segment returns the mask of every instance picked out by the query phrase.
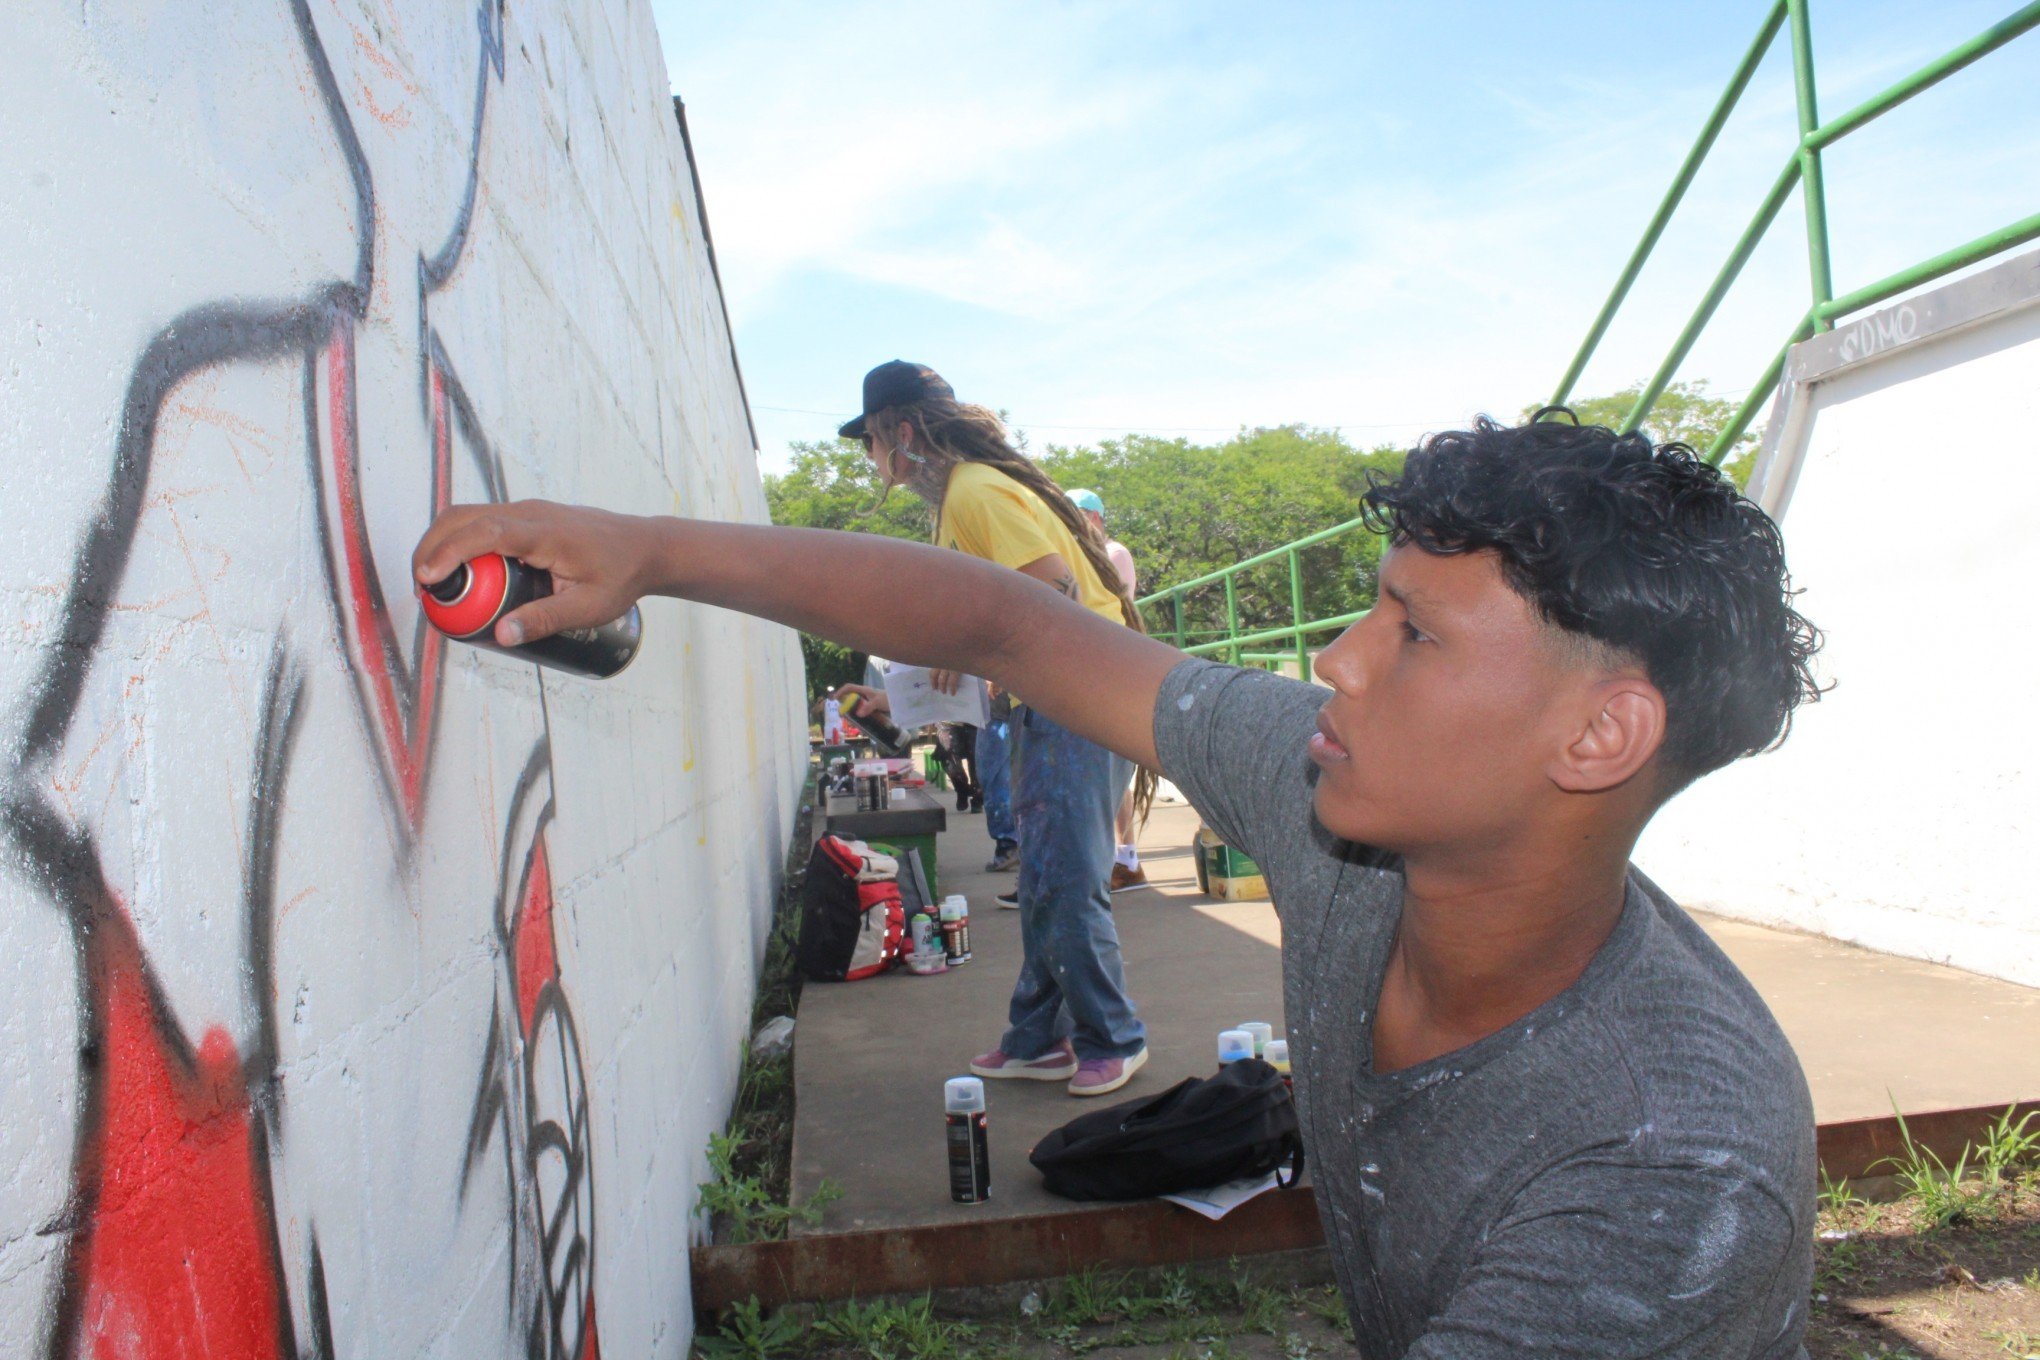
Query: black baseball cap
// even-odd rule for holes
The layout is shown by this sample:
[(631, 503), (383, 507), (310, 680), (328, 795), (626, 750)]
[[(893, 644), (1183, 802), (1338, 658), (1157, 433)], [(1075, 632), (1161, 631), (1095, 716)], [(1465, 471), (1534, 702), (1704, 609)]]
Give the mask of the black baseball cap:
[(954, 399), (954, 392), (947, 382), (929, 366), (896, 359), (879, 365), (868, 372), (863, 379), (861, 415), (839, 427), (839, 437), (861, 439), (868, 435), (867, 420), (873, 413), (897, 406), (908, 405), (930, 397)]

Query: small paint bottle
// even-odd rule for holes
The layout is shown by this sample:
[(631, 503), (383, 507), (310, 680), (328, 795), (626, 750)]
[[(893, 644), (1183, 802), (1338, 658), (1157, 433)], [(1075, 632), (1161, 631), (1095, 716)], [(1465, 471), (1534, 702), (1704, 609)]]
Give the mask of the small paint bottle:
[(928, 955), (940, 951), (938, 927), (933, 917), (924, 911), (915, 913), (909, 921), (909, 927), (912, 952), (917, 955)]
[(417, 588), (422, 609), (433, 626), (450, 638), (547, 667), (592, 678), (610, 678), (624, 670), (636, 656), (642, 643), (642, 621), (639, 606), (633, 605), (623, 617), (595, 628), (569, 629), (514, 647), (503, 647), (494, 640), (495, 623), (516, 609), (553, 593), (550, 573), (501, 554), (489, 553), (462, 564), (440, 582)]
[(953, 966), (970, 961), (972, 954), (970, 946), (967, 898), (961, 895), (948, 895), (939, 908), (939, 916), (948, 962)]
[(944, 1089), (947, 1157), (952, 1201), (960, 1203), (979, 1203), (989, 1199), (989, 1159), (986, 1102), (983, 1081), (973, 1075), (946, 1080)]
[(1272, 1037), (1272, 1026), (1266, 1022), (1251, 1021), (1239, 1024), (1234, 1028), (1247, 1032), (1253, 1039), (1253, 1057), (1264, 1057), (1266, 1045)]
[(1252, 1035), (1242, 1029), (1229, 1029), (1219, 1033), (1217, 1043), (1218, 1062), (1221, 1067), (1254, 1056)]
[(1293, 1088), (1293, 1077), (1287, 1040), (1271, 1039), (1266, 1046), (1264, 1058), (1281, 1076), (1286, 1087)]

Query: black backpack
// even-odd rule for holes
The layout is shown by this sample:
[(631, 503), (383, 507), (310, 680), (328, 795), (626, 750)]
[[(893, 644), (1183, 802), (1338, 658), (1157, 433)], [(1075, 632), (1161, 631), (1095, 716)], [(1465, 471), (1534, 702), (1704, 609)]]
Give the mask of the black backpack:
[(1029, 1155), (1052, 1193), (1075, 1200), (1129, 1200), (1205, 1188), (1290, 1167), (1282, 1186), (1294, 1185), (1303, 1172), (1303, 1151), (1291, 1094), (1278, 1071), (1260, 1059), (1244, 1059), (1228, 1064), (1210, 1078), (1189, 1078), (1158, 1095), (1082, 1115), (1044, 1137)]

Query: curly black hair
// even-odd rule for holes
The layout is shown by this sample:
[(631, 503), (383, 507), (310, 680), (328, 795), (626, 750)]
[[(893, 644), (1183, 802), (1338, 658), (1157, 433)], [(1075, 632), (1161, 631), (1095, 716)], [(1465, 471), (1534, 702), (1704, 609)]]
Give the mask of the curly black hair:
[(1778, 526), (1719, 472), (1683, 444), (1654, 445), (1646, 435), (1581, 424), (1567, 408), (1552, 407), (1513, 427), (1479, 416), (1471, 429), (1430, 434), (1408, 456), (1399, 477), (1370, 471), (1361, 513), (1376, 531), (1435, 554), (1496, 552), (1506, 579), (1549, 625), (1641, 664), (1666, 701), (1667, 718), (1660, 760), (1671, 788), (1784, 740), (1795, 708), (1822, 693), (1809, 668), (1822, 636), (1795, 608)]

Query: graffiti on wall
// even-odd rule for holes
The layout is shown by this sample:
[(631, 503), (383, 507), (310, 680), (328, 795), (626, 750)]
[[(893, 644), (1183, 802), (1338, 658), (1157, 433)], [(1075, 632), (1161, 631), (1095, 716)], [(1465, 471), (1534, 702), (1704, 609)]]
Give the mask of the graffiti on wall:
[[(547, 748), (541, 743), (518, 780), (506, 829), (497, 930), (502, 957), (509, 964), (489, 1028), (489, 1045), (481, 1065), (462, 1186), (485, 1171), (493, 1150), (511, 1203), (532, 1206), (537, 1212), (516, 1216), (511, 1225), (510, 1314), (526, 1318), (532, 1356), (597, 1356), (593, 1285), (593, 1181), (587, 1161), (588, 1097), (577, 1031), (560, 982), (554, 927), (551, 867), (543, 833), (552, 817)], [(533, 1280), (542, 1293), (539, 1307), (520, 1306), (516, 1292)]]
[[(416, 386), (393, 400), (417, 402), (415, 445), (365, 437), (367, 394), (358, 354), (379, 290), (413, 285), (389, 269), (392, 216), (359, 131), (366, 113), (387, 138), (406, 128), (337, 76), (323, 29), (341, 21), (309, 0), (281, 0), (352, 195), (355, 268), (289, 299), (207, 299), (164, 321), (132, 364), (103, 495), (81, 538), (54, 636), (18, 709), (24, 715), (0, 792), (0, 831), (68, 929), (77, 966), (76, 1119), (65, 1208), (45, 1229), (66, 1244), (43, 1329), (49, 1356), (338, 1356), (335, 1317), (375, 1303), (336, 1291), (327, 1266), (337, 1241), (316, 1197), (286, 1186), (289, 1143), (311, 1135), (285, 1117), (294, 1096), (280, 1052), (279, 884), (307, 736), (306, 711), (325, 675), (341, 672), (384, 810), (388, 878), (401, 881), (442, 834), (487, 836), (498, 871), (489, 906), (498, 986), (490, 1015), (473, 1019), (480, 1054), (464, 1129), (465, 1161), (443, 1167), (463, 1213), (484, 1202), (507, 1213), (506, 1347), (534, 1357), (596, 1357), (594, 1189), (586, 1070), (559, 956), (548, 831), (554, 817), (551, 734), (538, 678), (529, 679), (534, 726), (499, 826), (435, 828), (428, 798), (447, 662), (444, 642), (409, 608), (408, 559), (375, 547), (376, 496), (391, 487), (423, 486), (416, 504), (380, 518), (417, 532), (452, 499), (457, 479), (490, 499), (507, 498), (506, 474), (433, 313), (468, 261), (491, 108), (505, 80), (503, 0), (475, 7), (471, 135), (450, 221), (402, 225), (436, 245), (416, 252), (416, 334), (407, 338)], [(167, 409), (196, 383), (251, 371), (294, 374), (307, 479), (281, 501), (307, 505), (330, 617), (320, 626), (290, 617), (287, 562), (220, 561), (239, 596), (277, 592), (249, 748), (239, 754), (245, 809), (228, 839), (238, 843), (235, 955), (203, 985), (167, 985), (163, 968), (177, 947), (154, 939), (229, 903), (172, 902), (166, 914), (133, 909), (144, 875), (59, 776), (91, 733), (109, 678), (108, 627), (131, 600), (136, 556), (158, 549), (148, 516), (162, 508), (152, 484)], [(177, 791), (137, 786), (130, 801), (146, 803)]]

